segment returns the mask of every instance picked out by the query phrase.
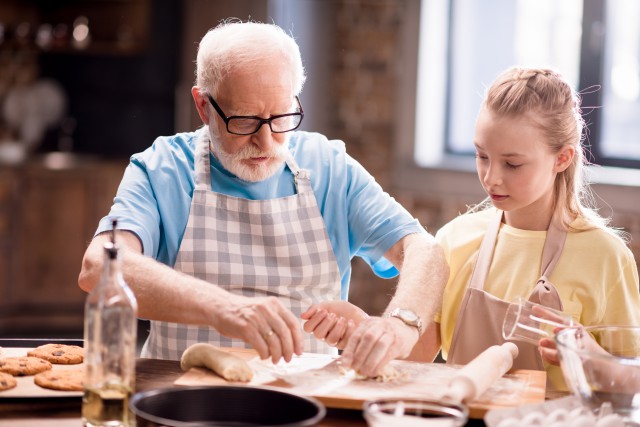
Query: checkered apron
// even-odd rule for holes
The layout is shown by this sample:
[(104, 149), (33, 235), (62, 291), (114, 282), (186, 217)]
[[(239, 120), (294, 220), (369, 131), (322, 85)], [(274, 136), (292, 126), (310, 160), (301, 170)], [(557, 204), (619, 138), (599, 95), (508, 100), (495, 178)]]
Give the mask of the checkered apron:
[[(275, 296), (298, 317), (313, 303), (340, 299), (340, 277), (337, 262), (311, 187), (309, 172), (299, 168), (291, 155), (285, 161), (293, 176), (297, 193), (291, 196), (269, 200), (251, 200), (233, 197), (213, 192), (211, 188), (209, 139), (208, 132), (203, 132), (196, 143), (195, 186), (189, 218), (174, 268), (180, 271), (217, 285), (232, 293), (253, 297)], [(151, 321), (150, 334), (142, 350), (142, 357), (178, 360), (186, 348), (195, 343), (205, 342), (224, 347), (249, 347), (245, 342), (221, 336), (213, 328), (156, 321)], [(316, 339), (310, 334), (304, 334), (304, 352), (337, 354), (337, 350)]]

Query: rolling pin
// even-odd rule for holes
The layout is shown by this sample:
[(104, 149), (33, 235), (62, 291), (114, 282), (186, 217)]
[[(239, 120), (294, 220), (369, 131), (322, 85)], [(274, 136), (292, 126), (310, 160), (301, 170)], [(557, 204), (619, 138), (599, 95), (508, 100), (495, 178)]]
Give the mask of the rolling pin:
[(443, 396), (445, 398), (451, 399), (457, 402), (467, 403), (477, 398), (495, 381), (503, 376), (513, 365), (513, 360), (518, 356), (518, 348), (513, 342), (507, 342), (501, 345), (494, 345), (485, 350), (463, 367), (459, 371), (451, 380)]

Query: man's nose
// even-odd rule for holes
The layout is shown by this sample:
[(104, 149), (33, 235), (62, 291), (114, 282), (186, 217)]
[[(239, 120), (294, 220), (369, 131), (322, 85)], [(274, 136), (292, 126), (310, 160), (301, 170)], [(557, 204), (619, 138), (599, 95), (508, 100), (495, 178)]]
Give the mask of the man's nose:
[(270, 151), (274, 143), (273, 134), (268, 123), (263, 123), (260, 127), (257, 132), (251, 135), (251, 141), (263, 151)]

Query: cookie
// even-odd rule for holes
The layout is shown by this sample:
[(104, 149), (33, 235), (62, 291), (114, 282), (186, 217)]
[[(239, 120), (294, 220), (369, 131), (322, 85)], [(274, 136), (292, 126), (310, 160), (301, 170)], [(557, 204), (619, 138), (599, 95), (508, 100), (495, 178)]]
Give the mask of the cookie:
[(34, 349), (28, 352), (28, 356), (37, 357), (48, 361), (54, 364), (78, 364), (83, 362), (84, 354), (84, 349), (81, 347), (73, 345), (53, 344), (45, 344)]
[(35, 357), (26, 357), (11, 357), (0, 359), (0, 372), (8, 373), (14, 376), (27, 376), (36, 374), (48, 370), (52, 369), (51, 363), (45, 360)]
[(17, 380), (11, 375), (6, 373), (0, 372), (0, 391), (7, 390), (13, 388), (17, 386)]
[(63, 391), (83, 391), (83, 382), (84, 374), (82, 370), (76, 369), (71, 370), (52, 370), (43, 372), (34, 376), (34, 383), (39, 386), (44, 388)]

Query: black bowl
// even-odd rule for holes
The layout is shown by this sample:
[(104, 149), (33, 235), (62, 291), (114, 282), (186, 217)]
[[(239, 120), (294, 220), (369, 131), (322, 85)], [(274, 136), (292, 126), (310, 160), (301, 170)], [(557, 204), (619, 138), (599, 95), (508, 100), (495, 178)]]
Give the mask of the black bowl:
[(156, 389), (134, 394), (129, 407), (136, 417), (138, 427), (157, 427), (161, 426), (176, 427), (212, 426), (276, 426), (280, 427), (307, 426), (316, 426), (318, 422), (324, 418), (326, 411), (325, 407), (315, 399), (304, 397), (265, 387), (211, 386)]

